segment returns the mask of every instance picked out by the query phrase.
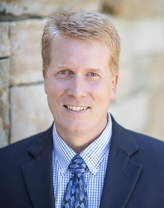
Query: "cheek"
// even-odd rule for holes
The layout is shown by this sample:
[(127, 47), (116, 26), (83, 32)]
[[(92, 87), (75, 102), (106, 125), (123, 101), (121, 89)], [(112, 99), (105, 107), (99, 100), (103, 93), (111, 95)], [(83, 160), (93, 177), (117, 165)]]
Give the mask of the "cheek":
[(102, 83), (98, 83), (100, 84), (96, 86), (92, 89), (92, 93), (96, 100), (98, 100), (107, 101), (110, 96), (111, 92), (111, 87), (110, 82), (104, 82)]
[(58, 99), (62, 97), (65, 93), (65, 86), (64, 88), (63, 84), (57, 82), (53, 80), (54, 81), (49, 82), (49, 83), (46, 88), (47, 94), (49, 100), (53, 100), (53, 102), (57, 102), (59, 101)]

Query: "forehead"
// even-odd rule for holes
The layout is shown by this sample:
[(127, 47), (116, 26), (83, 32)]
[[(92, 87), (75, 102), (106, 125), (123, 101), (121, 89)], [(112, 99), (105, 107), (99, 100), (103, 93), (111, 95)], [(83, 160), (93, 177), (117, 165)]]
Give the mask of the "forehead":
[(67, 37), (61, 37), (56, 39), (53, 44), (51, 50), (51, 54), (52, 62), (66, 61), (73, 62), (82, 61), (80, 62), (87, 63), (92, 62), (101, 63), (105, 62), (109, 63), (110, 54), (110, 50), (102, 41), (96, 40), (84, 40), (79, 38), (73, 37), (69, 37), (65, 36)]
[(72, 46), (76, 44), (76, 45), (80, 45), (81, 48), (82, 46), (83, 45), (93, 47), (93, 46), (96, 47), (100, 46), (105, 48), (109, 50), (110, 50), (110, 46), (103, 41), (98, 39), (84, 38), (77, 37), (65, 35), (59, 35), (57, 38), (56, 37), (52, 43), (52, 47), (55, 47), (61, 44), (65, 44), (67, 46)]

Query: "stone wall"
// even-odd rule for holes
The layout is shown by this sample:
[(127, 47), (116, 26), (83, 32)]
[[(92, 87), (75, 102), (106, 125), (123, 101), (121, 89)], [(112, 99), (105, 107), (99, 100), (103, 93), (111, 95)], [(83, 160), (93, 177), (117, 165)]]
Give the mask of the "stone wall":
[(135, 0), (117, 0), (114, 4), (112, 0), (77, 0), (79, 1), (71, 0), (50, 0), (46, 1), (42, 0), (7, 0), (5, 1), (1, 0), (0, 3), (0, 147), (4, 146), (22, 139), (45, 129), (51, 125), (53, 119), (47, 105), (42, 76), (42, 62), (40, 52), (40, 41), (44, 24), (48, 15), (53, 11), (61, 9), (76, 9), (95, 10), (107, 13), (111, 18), (118, 30), (121, 38), (122, 47), (120, 61), (120, 77), (117, 92), (117, 97), (111, 104), (110, 110), (118, 122), (126, 127), (164, 140), (163, 124), (164, 122), (164, 41), (164, 2), (161, 0), (151, 0), (147, 1)]
[(113, 0), (104, 0), (103, 12), (110, 13), (110, 15), (117, 28), (121, 38), (121, 42), (120, 71), (120, 77), (117, 90), (117, 96), (110, 109), (117, 121), (124, 125), (124, 127), (164, 140), (164, 133), (163, 129), (164, 121), (164, 47), (164, 0), (117, 0), (114, 5), (110, 2)]

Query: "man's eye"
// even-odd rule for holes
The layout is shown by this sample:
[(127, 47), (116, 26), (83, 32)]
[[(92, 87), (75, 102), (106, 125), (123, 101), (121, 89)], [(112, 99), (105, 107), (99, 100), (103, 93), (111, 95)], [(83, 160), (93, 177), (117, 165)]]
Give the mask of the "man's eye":
[(97, 74), (93, 72), (90, 72), (90, 75), (93, 76), (97, 76)]
[(68, 78), (72, 76), (72, 71), (68, 69), (63, 69), (59, 70), (57, 73), (56, 71), (55, 77), (59, 79), (64, 79)]
[(66, 70), (62, 70), (61, 69), (60, 74), (68, 74), (68, 71)]

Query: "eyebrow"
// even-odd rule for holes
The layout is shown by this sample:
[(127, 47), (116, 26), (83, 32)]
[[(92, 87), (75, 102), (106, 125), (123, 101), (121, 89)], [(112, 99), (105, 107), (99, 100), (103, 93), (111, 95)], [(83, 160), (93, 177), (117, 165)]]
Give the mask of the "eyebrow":
[(101, 74), (102, 70), (101, 72), (100, 68), (89, 68), (87, 69), (93, 72), (100, 72)]
[(58, 65), (53, 68), (57, 69), (64, 68), (70, 68), (67, 66), (62, 65)]
[[(56, 69), (62, 69), (63, 68), (71, 70), (71, 66), (65, 65), (59, 65), (54, 68)], [(97, 72), (101, 73), (101, 72), (100, 68), (87, 68), (84, 70), (92, 71), (93, 72)]]

